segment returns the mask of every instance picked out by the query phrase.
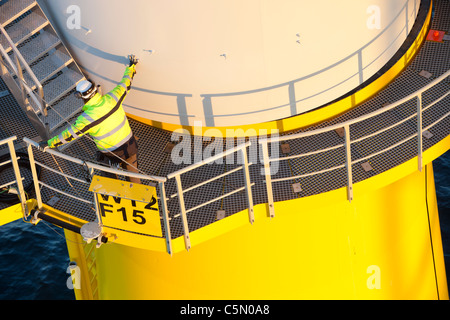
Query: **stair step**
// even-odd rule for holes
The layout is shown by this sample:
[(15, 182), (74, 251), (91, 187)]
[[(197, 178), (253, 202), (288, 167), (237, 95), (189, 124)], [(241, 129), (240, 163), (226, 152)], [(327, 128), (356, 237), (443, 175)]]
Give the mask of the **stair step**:
[(37, 1), (31, 0), (11, 0), (0, 6), (0, 25), (5, 26), (13, 21), (35, 6)]
[[(48, 115), (42, 123), (47, 124), (51, 135), (58, 131), (62, 131), (66, 126), (67, 120), (73, 121), (82, 110), (84, 104), (82, 100), (75, 97), (73, 93), (78, 82), (84, 79), (84, 76), (56, 33), (38, 4), (35, 0), (14, 0), (4, 1), (0, 0), (0, 22), (16, 47), (24, 58), (43, 88), (45, 102), (48, 107)], [(0, 43), (9, 55), (12, 61), (16, 61), (15, 54), (5, 36), (0, 33)], [(22, 66), (24, 79), (38, 97), (37, 87), (29, 73)], [(40, 106), (29, 96), (28, 102), (38, 118), (44, 119)]]
[[(50, 23), (46, 18), (42, 12), (39, 7), (36, 6), (32, 11), (21, 19), (9, 25), (6, 29), (6, 31), (13, 42), (16, 46), (18, 45), (30, 37)], [(5, 48), (7, 52), (11, 51), (10, 46), (6, 39), (3, 35), (0, 38), (0, 44)]]
[(50, 132), (52, 132), (60, 126), (66, 126), (67, 122), (65, 121), (70, 119), (78, 113), (79, 113), (84, 105), (83, 100), (75, 97), (74, 92), (71, 92), (62, 99), (49, 108), (48, 107), (48, 112), (47, 121), (49, 125)]
[[(64, 47), (60, 47), (53, 52), (50, 52), (48, 55), (41, 59), (31, 66), (33, 72), (40, 83), (44, 82), (54, 75), (63, 68), (69, 65), (73, 60), (67, 52)], [(25, 80), (29, 85), (34, 87), (34, 84), (30, 76), (27, 72), (23, 73)]]
[(61, 43), (60, 39), (50, 30), (43, 29), (33, 37), (21, 44), (18, 48), (27, 63), (31, 64), (41, 57), (50, 50), (54, 48)]
[(43, 85), (44, 95), (47, 104), (51, 105), (75, 88), (78, 82), (82, 80), (84, 76), (78, 72), (67, 67), (62, 69), (62, 73), (53, 79), (52, 79)]

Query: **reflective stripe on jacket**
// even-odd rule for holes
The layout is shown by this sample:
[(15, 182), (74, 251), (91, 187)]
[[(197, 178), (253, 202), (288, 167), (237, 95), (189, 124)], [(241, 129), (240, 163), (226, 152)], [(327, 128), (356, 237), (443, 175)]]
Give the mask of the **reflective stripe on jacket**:
[(122, 103), (126, 95), (131, 87), (131, 83), (135, 73), (134, 65), (126, 68), (124, 75), (121, 81), (113, 90), (102, 96), (98, 93), (83, 106), (83, 113), (79, 116), (74, 124), (70, 126), (58, 135), (48, 140), (49, 147), (57, 147), (63, 144), (71, 141), (87, 133), (92, 137), (96, 144), (98, 149), (103, 152), (114, 151), (130, 139), (132, 135), (131, 129), (127, 118), (125, 112), (122, 107)]

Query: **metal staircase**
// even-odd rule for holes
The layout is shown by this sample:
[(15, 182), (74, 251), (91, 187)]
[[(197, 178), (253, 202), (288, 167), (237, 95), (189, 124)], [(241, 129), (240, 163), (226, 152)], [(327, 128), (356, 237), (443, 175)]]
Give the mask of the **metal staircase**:
[(0, 1), (0, 74), (42, 139), (47, 139), (56, 134), (65, 126), (66, 120), (76, 116), (81, 110), (83, 103), (80, 99), (75, 98), (73, 94), (77, 83), (85, 78), (82, 72), (53, 28), (36, 1), (28, 0)]

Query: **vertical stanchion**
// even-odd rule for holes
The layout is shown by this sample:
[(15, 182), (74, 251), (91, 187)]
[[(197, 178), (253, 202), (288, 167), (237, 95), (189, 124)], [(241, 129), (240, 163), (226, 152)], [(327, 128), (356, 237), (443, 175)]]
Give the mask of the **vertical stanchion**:
[[(100, 226), (104, 226), (103, 225), (101, 218), (101, 215), (99, 209), (99, 205), (97, 195), (95, 192), (92, 192), (92, 194), (94, 199), (95, 209), (97, 220)], [(91, 180), (94, 175), (94, 169), (88, 167), (89, 172)]]
[(417, 97), (417, 127), (418, 147), (418, 170), (422, 172), (423, 164), (423, 159), (422, 155), (423, 149), (422, 126), (422, 97), (420, 93)]
[[(11, 160), (18, 189), (18, 193), (22, 207), (23, 213), (25, 218), (26, 210), (26, 198), (24, 189), (22, 181), (22, 177), (20, 173), (20, 169), (18, 163), (14, 145), (13, 140), (9, 140), (8, 142), (8, 146), (11, 158)], [(14, 137), (15, 141), (16, 137)]]
[(190, 247), (191, 247), (189, 235), (188, 221), (187, 220), (185, 205), (180, 175), (176, 175), (175, 177), (177, 186), (177, 190), (179, 201), (181, 215), (183, 226), (184, 234), (185, 246), (187, 251), (189, 251)]
[(268, 202), (269, 210), (269, 214), (272, 219), (275, 216), (274, 205), (272, 186), (271, 172), (270, 167), (270, 160), (268, 152), (268, 142), (269, 141), (265, 140), (264, 141), (260, 141), (262, 149), (263, 161), (265, 177), (266, 186)]
[(37, 173), (36, 166), (32, 149), (32, 145), (30, 143), (28, 146), (28, 153), (33, 179), (36, 197), (38, 208), (41, 209), (42, 207), (42, 200), (39, 185), (38, 177)]
[(161, 196), (162, 214), (164, 222), (166, 240), (167, 251), (171, 256), (172, 254), (171, 236), (170, 229), (169, 220), (167, 206), (167, 200), (165, 190), (165, 186), (164, 182), (159, 182), (160, 196)]
[(351, 149), (350, 132), (349, 125), (345, 125), (344, 127), (345, 143), (346, 161), (347, 179), (347, 190), (348, 200), (351, 202), (353, 199), (352, 168)]
[(243, 169), (245, 184), (245, 188), (247, 196), (249, 220), (252, 225), (254, 221), (255, 220), (254, 216), (253, 201), (252, 194), (250, 177), (249, 170), (249, 165), (247, 157), (247, 151), (245, 146), (241, 149), (243, 160)]

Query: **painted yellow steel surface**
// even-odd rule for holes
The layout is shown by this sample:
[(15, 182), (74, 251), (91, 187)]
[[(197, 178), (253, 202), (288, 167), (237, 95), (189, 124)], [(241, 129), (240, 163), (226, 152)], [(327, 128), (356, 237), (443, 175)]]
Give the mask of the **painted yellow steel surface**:
[[(265, 206), (256, 206), (256, 220), (253, 225), (239, 223), (239, 219), (247, 219), (245, 212), (223, 219), (223, 224), (230, 224), (228, 231), (193, 245), (189, 252), (179, 251), (171, 256), (166, 253), (140, 249), (113, 243), (103, 245), (95, 251), (99, 299), (448, 299), (448, 295), (432, 168), (430, 163), (421, 172), (417, 171), (395, 182), (366, 194), (362, 193), (350, 203), (343, 198), (339, 201), (319, 201), (324, 195), (276, 203), (277, 216), (272, 219), (266, 216)], [(74, 249), (74, 242), (68, 242), (70, 255)]]
[[(20, 203), (13, 205), (4, 209), (0, 210), (0, 226), (4, 225), (19, 219), (23, 218), (24, 214), (22, 207), (22, 206)], [(27, 200), (26, 204), (28, 208), (28, 213), (33, 208), (34, 208), (36, 204), (36, 200), (32, 199), (28, 200)]]
[[(70, 279), (67, 280), (69, 289), (71, 284), (76, 298), (78, 300), (89, 300), (98, 299), (98, 292), (97, 283), (95, 278), (97, 270), (95, 265), (92, 264), (91, 256), (95, 257), (95, 243), (87, 244), (84, 242), (80, 234), (71, 231), (67, 229), (64, 229), (66, 241), (68, 248), (71, 262), (77, 265), (71, 273), (72, 282), (70, 285)], [(93, 283), (97, 286), (95, 288), (91, 287)]]
[[(112, 240), (97, 249), (89, 250), (90, 258), (80, 264), (82, 279), (90, 279), (95, 288), (81, 281), (81, 288), (76, 292), (77, 298), (122, 299), (449, 299), (431, 162), (450, 148), (450, 136), (423, 152), (424, 167), (419, 172), (417, 158), (354, 185), (354, 201), (348, 202), (346, 188), (309, 197), (275, 203), (276, 218), (268, 218), (267, 203), (254, 206), (255, 223), (249, 224), (247, 209), (190, 233), (191, 249), (187, 253), (182, 236), (172, 240), (172, 255), (167, 254), (164, 238), (146, 237), (105, 227), (103, 231)], [(329, 107), (280, 121), (248, 126), (257, 129), (277, 129), (285, 131), (312, 124), (337, 115), (366, 100), (381, 90), (405, 68), (418, 50), (428, 30), (431, 11), (419, 36), (404, 57), (376, 82), (345, 100), (336, 102), (331, 113)], [(80, 236), (71, 234), (72, 240), (67, 242), (71, 260), (84, 260)], [(176, 128), (167, 128), (160, 122), (160, 127), (172, 130)]]
[(21, 204), (19, 203), (20, 204), (13, 205), (7, 208), (0, 210), (0, 226), (4, 225), (19, 219), (23, 217), (23, 212)]

